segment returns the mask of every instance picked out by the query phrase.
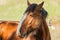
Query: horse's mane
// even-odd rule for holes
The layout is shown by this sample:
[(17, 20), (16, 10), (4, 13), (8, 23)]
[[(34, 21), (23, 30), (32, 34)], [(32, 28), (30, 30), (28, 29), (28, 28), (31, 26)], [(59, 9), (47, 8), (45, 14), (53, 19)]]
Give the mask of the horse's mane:
[[(32, 4), (26, 9), (25, 14), (27, 12), (31, 12), (29, 11), (34, 12), (35, 8), (36, 8), (37, 4)], [(43, 7), (40, 11), (42, 12), (42, 16), (46, 18), (48, 14), (48, 13)]]

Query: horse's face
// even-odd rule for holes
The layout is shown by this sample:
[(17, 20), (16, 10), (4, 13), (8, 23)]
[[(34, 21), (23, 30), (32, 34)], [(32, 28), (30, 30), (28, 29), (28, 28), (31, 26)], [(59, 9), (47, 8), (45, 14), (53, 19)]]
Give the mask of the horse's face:
[(41, 25), (41, 18), (42, 20), (41, 15), (40, 13), (39, 15), (32, 12), (30, 12), (26, 17), (26, 18), (23, 23), (21, 27), (21, 31), (20, 29), (21, 35), (25, 34), (23, 35), (30, 33), (32, 31), (37, 29), (38, 28), (39, 28), (40, 23)]
[(28, 34), (37, 30), (41, 24), (42, 22), (42, 18), (41, 11), (40, 11), (42, 7), (44, 2), (40, 3), (42, 4), (37, 5), (34, 11), (33, 12), (31, 11), (26, 12), (26, 14), (27, 14), (25, 19), (22, 24), (20, 30), (19, 30), (21, 38), (22, 37), (29, 35)]
[(33, 13), (35, 12), (31, 12), (27, 14), (29, 15), (26, 16), (26, 18), (23, 23), (22, 26), (24, 26), (26, 29), (27, 30), (30, 28), (34, 28), (32, 29), (38, 28), (38, 27), (41, 22), (41, 14), (38, 14), (40, 15)]

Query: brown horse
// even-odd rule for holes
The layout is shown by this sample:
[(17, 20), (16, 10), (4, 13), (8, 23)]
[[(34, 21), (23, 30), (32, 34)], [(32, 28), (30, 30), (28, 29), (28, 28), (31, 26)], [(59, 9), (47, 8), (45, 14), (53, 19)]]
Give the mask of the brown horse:
[[(27, 0), (28, 6), (27, 10), (25, 11), (25, 13), (24, 13), (22, 20), (20, 21), (20, 23), (19, 22), (15, 22), (15, 21), (3, 21), (0, 23), (0, 40), (51, 40), (51, 38), (50, 38), (50, 33), (47, 24), (46, 24), (46, 17), (47, 17), (47, 13), (44, 8), (42, 8), (44, 2), (42, 2), (41, 4), (38, 4), (38, 5), (37, 4), (30, 4)], [(19, 23), (19, 24), (18, 23)], [(17, 28), (18, 27), (18, 28)], [(17, 30), (17, 31), (16, 31)]]
[[(44, 2), (41, 3), (41, 4), (31, 4), (27, 1), (28, 4), (28, 7), (27, 10), (25, 11), (24, 15), (18, 27), (17, 32), (18, 35), (24, 39), (25, 38), (27, 40), (28, 39), (28, 40), (51, 40), (50, 33), (46, 22), (47, 12), (43, 10), (44, 8), (43, 7)], [(29, 39), (28, 38), (29, 38)]]

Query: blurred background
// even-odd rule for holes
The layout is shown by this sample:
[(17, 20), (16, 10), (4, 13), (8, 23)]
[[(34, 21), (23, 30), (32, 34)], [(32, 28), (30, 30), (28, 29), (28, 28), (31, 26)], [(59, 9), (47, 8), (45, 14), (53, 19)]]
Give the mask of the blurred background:
[[(43, 1), (44, 1), (44, 6), (43, 6), (46, 11), (47, 9), (48, 14), (47, 21), (50, 31), (52, 40), (60, 40), (60, 0), (28, 0), (31, 2), (29, 3), (37, 3), (38, 4), (42, 2)], [(20, 21), (21, 18), (27, 7), (27, 0), (0, 0), (0, 20), (5, 20), (16, 21)]]

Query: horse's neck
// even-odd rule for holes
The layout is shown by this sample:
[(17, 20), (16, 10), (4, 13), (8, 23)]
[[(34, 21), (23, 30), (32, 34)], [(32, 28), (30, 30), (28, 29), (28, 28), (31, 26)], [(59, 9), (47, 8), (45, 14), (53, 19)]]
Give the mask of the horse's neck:
[(36, 35), (34, 35), (36, 38), (36, 40), (43, 40), (43, 34), (42, 27), (39, 29), (38, 30), (36, 33)]
[(36, 36), (36, 40), (45, 40), (45, 33), (46, 35), (45, 30), (43, 25), (43, 21), (42, 23), (39, 27), (39, 28), (36, 33), (35, 38)]
[(42, 26), (44, 34), (44, 36), (45, 40), (51, 40), (51, 38), (48, 26), (47, 27), (46, 19), (43, 18), (42, 22)]
[(25, 39), (28, 40), (43, 40), (43, 34), (42, 29), (38, 29), (38, 30), (30, 33)]

